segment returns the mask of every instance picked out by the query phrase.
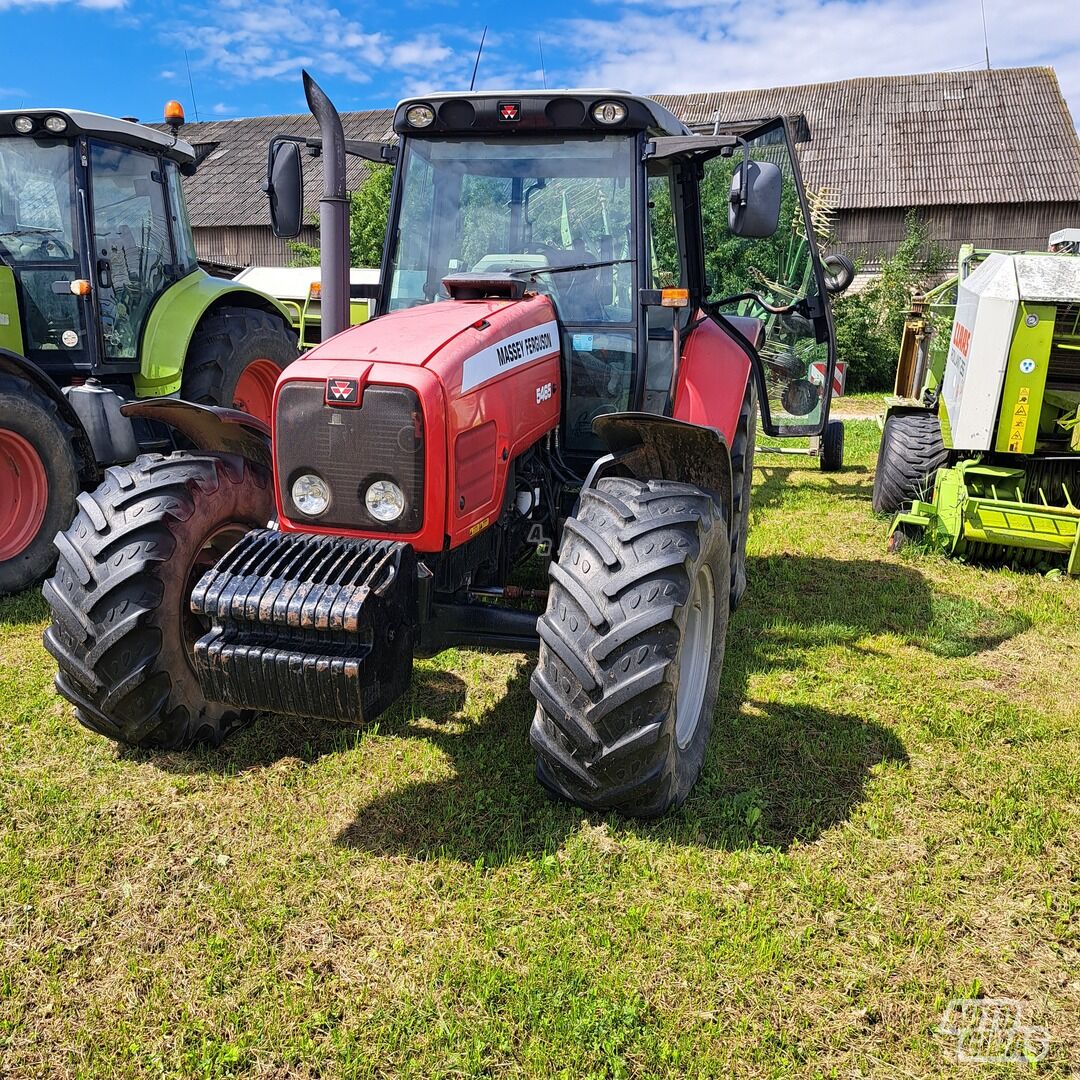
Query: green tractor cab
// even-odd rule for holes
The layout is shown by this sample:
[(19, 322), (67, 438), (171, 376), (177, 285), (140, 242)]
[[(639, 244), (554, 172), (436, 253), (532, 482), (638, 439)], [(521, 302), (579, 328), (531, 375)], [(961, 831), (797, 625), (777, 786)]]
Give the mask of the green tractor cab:
[(278, 301), (244, 284), (213, 278), (199, 268), (181, 187), (181, 176), (195, 171), (195, 151), (177, 136), (183, 113), (171, 102), (170, 132), (80, 110), (40, 109), (0, 112), (0, 594), (17, 591), (42, 578), (54, 561), (53, 536), (70, 522), (79, 490), (99, 481), (105, 466), (130, 461), (141, 452), (172, 448), (174, 438), (165, 425), (126, 416), (121, 407), (136, 399), (182, 396), (185, 400), (236, 408), (267, 421), (277, 375), (298, 353), (288, 311)]

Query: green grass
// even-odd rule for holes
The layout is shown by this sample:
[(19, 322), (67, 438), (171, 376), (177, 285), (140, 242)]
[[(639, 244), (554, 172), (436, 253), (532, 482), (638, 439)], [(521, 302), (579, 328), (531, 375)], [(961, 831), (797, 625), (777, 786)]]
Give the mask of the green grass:
[[(970, 567), (928, 555), (886, 556), (886, 524), (868, 509), (877, 426), (864, 421), (848, 425), (848, 469), (827, 477), (809, 459), (761, 457), (755, 493), (748, 596), (734, 618), (707, 768), (682, 814), (645, 826), (548, 803), (532, 779), (526, 657), (459, 650), (419, 664), (411, 694), (370, 730), (266, 717), (216, 751), (151, 756), (122, 751), (83, 730), (51, 688), (53, 665), (39, 644), (46, 608), (32, 595), (0, 603), (0, 1076), (131, 1077), (314, 1076), (771, 1077), (1075, 1076), (1080, 1064), (1080, 588), (1075, 581)], [(1048, 1059), (1037, 1067), (956, 1065), (955, 1041), (934, 1032), (949, 999), (976, 996), (1022, 998), (1053, 1037)]]

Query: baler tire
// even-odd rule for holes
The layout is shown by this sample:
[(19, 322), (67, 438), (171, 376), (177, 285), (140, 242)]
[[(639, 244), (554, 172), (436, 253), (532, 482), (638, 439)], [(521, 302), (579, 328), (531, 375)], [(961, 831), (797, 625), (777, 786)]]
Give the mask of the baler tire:
[(822, 472), (828, 473), (839, 472), (843, 469), (845, 430), (843, 421), (833, 420), (827, 424), (821, 440), (820, 453), (820, 467)]
[(745, 591), (747, 583), (746, 562), (746, 543), (748, 534), (757, 425), (757, 403), (756, 386), (752, 378), (748, 384), (731, 449), (732, 485), (732, 508), (730, 532), (731, 550), (731, 587), (730, 604), (732, 612), (736, 609)]
[[(576, 514), (565, 523), (558, 559), (552, 564), (548, 608), (537, 624), (542, 644), (530, 687), (538, 703), (529, 738), (537, 755), (537, 777), (552, 795), (588, 809), (612, 809), (631, 817), (652, 818), (682, 804), (703, 767), (721, 672), (729, 614), (730, 546), (725, 518), (710, 496), (695, 486), (676, 482), (609, 477), (582, 492)], [(688, 697), (680, 703), (680, 684)]]
[[(190, 402), (241, 408), (270, 423), (273, 386), (278, 374), (299, 355), (296, 335), (283, 319), (260, 309), (224, 306), (211, 311), (199, 324), (188, 347), (182, 380), (181, 397)], [(249, 401), (237, 395), (245, 386), (253, 387)]]
[(926, 496), (932, 491), (937, 470), (947, 463), (949, 455), (942, 438), (941, 423), (935, 412), (927, 411), (896, 413), (887, 417), (883, 428), (874, 479), (872, 505), (875, 512), (897, 514), (914, 500)]
[(205, 701), (194, 672), (191, 654), (192, 636), (200, 633), (188, 606), (191, 590), (204, 570), (248, 530), (264, 526), (275, 510), (269, 471), (236, 455), (178, 452), (167, 456), (143, 455), (127, 466), (110, 467), (98, 489), (78, 496), (78, 511), (70, 527), (55, 538), (60, 557), (54, 575), (42, 589), (53, 619), (44, 636), (45, 647), (57, 661), (56, 689), (75, 706), (77, 720), (89, 729), (125, 745), (147, 749), (181, 749), (201, 740), (216, 745), (245, 718), (219, 704)]
[[(0, 482), (7, 483), (4, 473), (9, 469), (18, 473), (20, 460), (28, 456), (39, 481), (25, 486), (41, 500), (31, 507), (23, 507), (17, 490), (0, 491), (0, 511), (4, 516), (29, 511), (40, 520), (31, 537), (14, 521), (0, 520), (0, 537), (10, 536), (8, 530), (15, 528), (10, 555), (0, 559), (0, 596), (19, 592), (36, 584), (50, 572), (57, 558), (52, 537), (70, 522), (75, 509), (75, 500), (80, 488), (79, 465), (72, 442), (75, 430), (62, 417), (54, 401), (28, 381), (11, 375), (0, 374), (0, 456)], [(4, 449), (9, 440), (12, 448), (19, 448), (11, 460)]]

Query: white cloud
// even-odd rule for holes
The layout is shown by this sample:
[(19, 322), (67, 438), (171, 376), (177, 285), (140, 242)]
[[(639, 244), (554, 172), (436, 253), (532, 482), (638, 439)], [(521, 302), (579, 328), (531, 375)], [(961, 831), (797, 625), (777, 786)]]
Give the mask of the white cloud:
[(177, 78), (177, 72), (170, 70), (162, 70), (159, 74), (159, 78), (166, 80), (171, 80)]
[(65, 3), (71, 3), (75, 6), (93, 10), (115, 10), (125, 7), (126, 0), (0, 0), (0, 10), (19, 9), (28, 9), (58, 6)]
[(225, 116), (234, 115), (237, 111), (235, 107), (231, 105), (219, 102), (211, 106), (210, 110), (214, 115), (221, 116)]
[[(635, 0), (618, 8), (615, 19), (583, 18), (570, 21), (563, 41), (577, 64), (572, 82), (616, 86), (647, 93), (750, 88), (824, 81), (867, 75), (899, 74), (980, 66), (985, 60), (979, 4), (971, 0), (825, 0), (647, 0)], [(986, 0), (990, 59), (995, 67), (1048, 63), (1056, 68), (1066, 98), (1074, 104), (1074, 120), (1080, 117), (1080, 24), (1074, 0)]]

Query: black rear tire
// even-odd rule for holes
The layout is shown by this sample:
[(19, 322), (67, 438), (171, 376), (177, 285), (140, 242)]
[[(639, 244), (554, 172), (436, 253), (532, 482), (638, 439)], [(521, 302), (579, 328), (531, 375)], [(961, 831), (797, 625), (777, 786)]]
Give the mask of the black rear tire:
[[(689, 484), (611, 477), (582, 493), (576, 514), (565, 524), (558, 560), (552, 565), (548, 609), (537, 623), (542, 645), (530, 686), (538, 705), (529, 736), (537, 755), (537, 777), (552, 794), (589, 809), (614, 809), (628, 816), (652, 818), (682, 803), (702, 770), (722, 666), (729, 613), (730, 545), (724, 517), (709, 495)], [(680, 679), (691, 698), (679, 702)]]
[(741, 409), (731, 451), (732, 483), (732, 510), (730, 531), (731, 551), (731, 610), (736, 609), (745, 591), (747, 583), (746, 560), (746, 543), (748, 534), (757, 425), (757, 397), (756, 386), (751, 376)]
[[(267, 422), (270, 418), (270, 401), (264, 400), (257, 404), (240, 398), (238, 390), (243, 376), (250, 366), (265, 360), (279, 372), (298, 356), (297, 336), (282, 318), (259, 309), (241, 307), (223, 306), (212, 311), (200, 321), (189, 345), (184, 368), (181, 397), (192, 402), (243, 408)], [(267, 387), (255, 378), (256, 394), (259, 388), (272, 391), (273, 374)]]
[(60, 556), (55, 574), (42, 589), (54, 617), (43, 638), (46, 649), (58, 660), (57, 691), (75, 705), (77, 719), (89, 729), (131, 747), (173, 749), (203, 740), (215, 745), (244, 718), (204, 699), (192, 665), (191, 646), (201, 632), (188, 606), (192, 588), (204, 570), (250, 529), (264, 526), (275, 510), (269, 471), (233, 455), (179, 452), (169, 456), (145, 455), (128, 466), (108, 468), (104, 482), (93, 492), (78, 495), (78, 512), (69, 529), (55, 537)]
[(936, 471), (947, 463), (948, 453), (942, 438), (940, 421), (935, 412), (925, 411), (896, 413), (887, 417), (882, 434), (874, 480), (872, 505), (875, 512), (895, 514), (914, 501), (932, 492)]
[(820, 451), (820, 465), (821, 471), (829, 473), (841, 471), (843, 467), (845, 430), (843, 422), (838, 420), (833, 420), (828, 423), (822, 437)]
[[(12, 554), (0, 561), (0, 595), (18, 592), (35, 584), (48, 574), (57, 559), (52, 537), (71, 521), (80, 484), (78, 461), (72, 445), (73, 429), (62, 418), (55, 402), (25, 379), (0, 373), (0, 428), (14, 435), (19, 444), (37, 456), (47, 489), (43, 498), (28, 507), (18, 500), (10, 507), (7, 500), (14, 498), (12, 491), (0, 492), (0, 504), (13, 520), (0, 521), (0, 535), (19, 530), (18, 516), (30, 514), (41, 519), (30, 539), (24, 531), (17, 542), (12, 544)], [(4, 473), (15, 472), (19, 463), (5, 459), (0, 462), (0, 482), (9, 483)]]

